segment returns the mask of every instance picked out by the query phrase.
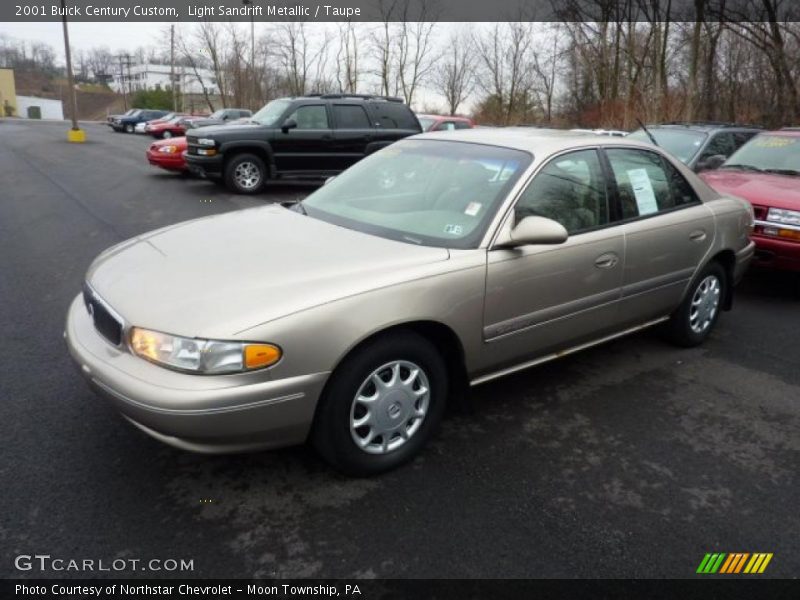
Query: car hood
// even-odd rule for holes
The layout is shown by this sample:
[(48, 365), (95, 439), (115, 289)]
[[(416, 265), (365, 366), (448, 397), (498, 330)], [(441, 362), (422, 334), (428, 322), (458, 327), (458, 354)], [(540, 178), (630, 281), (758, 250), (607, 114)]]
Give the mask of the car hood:
[(753, 204), (786, 209), (800, 210), (800, 177), (762, 173), (756, 173), (724, 169), (704, 172), (699, 175), (705, 182), (718, 192), (737, 196), (746, 200)]
[(239, 124), (231, 123), (229, 124), (211, 125), (193, 129), (192, 131), (192, 135), (213, 136), (217, 134), (223, 134), (227, 136), (239, 132), (249, 132), (261, 127), (261, 125), (256, 123)]
[(176, 146), (180, 149), (186, 150), (187, 146), (186, 137), (176, 137), (158, 140), (152, 143), (151, 142), (151, 147), (159, 147), (171, 145), (172, 146)]
[(272, 206), (223, 214), (182, 223), (128, 240), (102, 253), (90, 267), (86, 278), (98, 295), (131, 324), (179, 335), (227, 339), (262, 323), (345, 297), (414, 278), (429, 271), (418, 267), (448, 260), (449, 252), (442, 248), (416, 246), (354, 231), (327, 223), (278, 206)]

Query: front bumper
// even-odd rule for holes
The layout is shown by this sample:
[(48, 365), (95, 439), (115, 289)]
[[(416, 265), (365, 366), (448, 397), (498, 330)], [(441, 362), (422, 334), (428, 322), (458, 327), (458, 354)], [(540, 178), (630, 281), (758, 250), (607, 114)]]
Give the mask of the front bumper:
[(765, 268), (790, 271), (800, 272), (800, 242), (783, 239), (771, 236), (753, 235), (753, 239), (756, 244), (756, 249), (754, 265)]
[(187, 167), (190, 172), (201, 177), (212, 176), (217, 176), (221, 175), (223, 168), (223, 156), (219, 154), (218, 155), (209, 157), (192, 154), (186, 153), (184, 156), (186, 161)]
[(149, 163), (154, 166), (173, 171), (183, 171), (187, 169), (186, 163), (181, 153), (169, 154), (154, 152), (147, 150), (146, 155)]
[(234, 375), (208, 376), (179, 373), (154, 365), (110, 344), (97, 332), (80, 295), (69, 307), (65, 336), (70, 353), (92, 389), (115, 406), (125, 417), (151, 436), (176, 447), (197, 452), (220, 453), (279, 447), (303, 443), (307, 437), (318, 400), (329, 373), (318, 373), (271, 381), (269, 370)]

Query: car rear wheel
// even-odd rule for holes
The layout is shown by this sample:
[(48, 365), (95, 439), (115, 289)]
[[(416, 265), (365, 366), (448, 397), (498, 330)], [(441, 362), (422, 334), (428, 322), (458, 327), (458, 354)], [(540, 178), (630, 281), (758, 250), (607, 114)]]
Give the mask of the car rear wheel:
[(265, 183), (266, 175), (266, 167), (263, 160), (259, 157), (253, 154), (246, 153), (235, 156), (227, 163), (225, 170), (225, 181), (226, 185), (231, 191), (242, 194), (254, 194), (260, 191)]
[(727, 290), (728, 281), (725, 269), (718, 262), (712, 262), (704, 268), (692, 282), (689, 292), (678, 309), (666, 324), (665, 331), (668, 339), (679, 346), (690, 347), (702, 344), (710, 334), (717, 322)]
[(359, 348), (340, 365), (333, 374), (320, 401), (311, 434), (311, 441), (324, 459), (342, 472), (356, 476), (374, 475), (397, 467), (417, 454), (436, 429), (443, 415), (448, 387), (446, 366), (438, 351), (428, 340), (412, 332), (403, 332), (376, 339)]
[(126, 124), (124, 129), (126, 133), (134, 133), (135, 129), (135, 126), (132, 124)]

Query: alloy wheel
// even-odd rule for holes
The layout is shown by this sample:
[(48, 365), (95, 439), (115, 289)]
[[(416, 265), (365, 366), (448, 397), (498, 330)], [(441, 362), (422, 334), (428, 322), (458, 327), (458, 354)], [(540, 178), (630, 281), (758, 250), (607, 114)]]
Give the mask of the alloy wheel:
[(258, 186), (261, 180), (261, 172), (257, 165), (248, 161), (244, 161), (237, 165), (234, 172), (234, 178), (237, 184), (244, 189), (253, 189)]

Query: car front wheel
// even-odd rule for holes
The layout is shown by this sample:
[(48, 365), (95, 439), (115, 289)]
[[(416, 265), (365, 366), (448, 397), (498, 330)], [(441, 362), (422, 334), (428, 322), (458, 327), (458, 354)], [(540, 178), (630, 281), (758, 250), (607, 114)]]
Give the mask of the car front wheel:
[(168, 139), (172, 137), (172, 133), (169, 131), (164, 131), (161, 138)]
[(357, 476), (374, 475), (397, 467), (417, 454), (438, 426), (444, 410), (448, 386), (446, 366), (437, 349), (426, 339), (412, 332), (403, 332), (376, 339), (359, 348), (340, 365), (333, 374), (320, 401), (311, 436), (312, 443), (325, 460), (346, 474)]
[(266, 167), (263, 160), (259, 157), (253, 154), (239, 154), (230, 160), (225, 169), (225, 181), (226, 185), (231, 191), (242, 194), (254, 194), (260, 191), (265, 183), (266, 173)]
[(128, 133), (134, 133), (135, 129), (134, 125), (130, 124), (126, 124), (125, 127), (125, 132)]
[(717, 262), (712, 262), (704, 268), (692, 282), (689, 292), (678, 309), (666, 324), (665, 332), (669, 340), (678, 345), (686, 347), (696, 346), (704, 342), (710, 334), (717, 322), (727, 290), (727, 275), (724, 268)]

